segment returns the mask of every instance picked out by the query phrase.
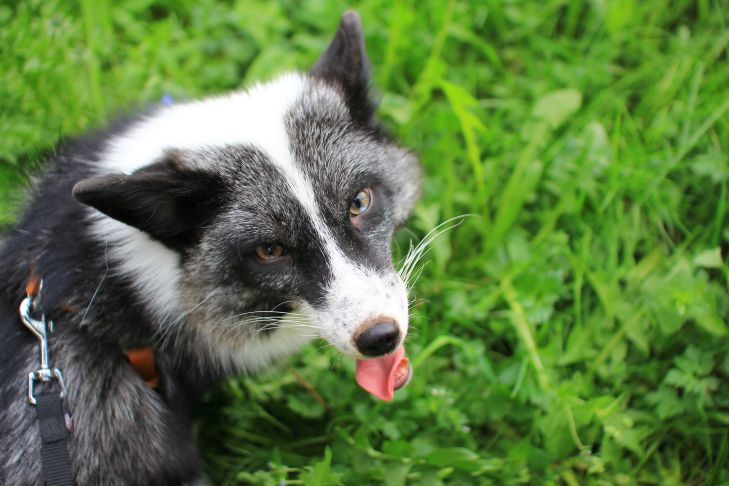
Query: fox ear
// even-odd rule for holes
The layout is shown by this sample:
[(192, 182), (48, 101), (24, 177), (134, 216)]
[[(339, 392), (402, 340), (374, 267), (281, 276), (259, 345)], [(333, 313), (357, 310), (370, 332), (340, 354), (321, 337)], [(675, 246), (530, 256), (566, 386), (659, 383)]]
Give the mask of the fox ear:
[(367, 55), (364, 40), (361, 20), (359, 14), (354, 11), (348, 11), (343, 14), (338, 28), (328, 47), (310, 71), (311, 75), (339, 85), (343, 90), (347, 104), (354, 119), (362, 124), (370, 125), (377, 105), (372, 100), (369, 93), (370, 71), (370, 65)]
[(220, 188), (220, 182), (211, 174), (180, 167), (175, 160), (165, 160), (129, 175), (122, 174), (93, 177), (77, 182), (73, 189), (73, 195), (78, 201), (95, 208), (114, 219), (142, 230), (172, 249), (181, 249), (193, 242), (199, 232), (200, 227), (213, 216), (215, 209), (219, 204), (215, 190)]

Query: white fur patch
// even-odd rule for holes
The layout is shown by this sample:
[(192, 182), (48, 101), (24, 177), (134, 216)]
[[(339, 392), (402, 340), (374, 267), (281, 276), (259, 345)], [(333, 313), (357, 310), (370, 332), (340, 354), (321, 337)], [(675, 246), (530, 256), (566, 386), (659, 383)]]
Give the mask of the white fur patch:
[(147, 305), (148, 311), (162, 323), (170, 320), (179, 312), (181, 299), (180, 292), (180, 285), (182, 274), (179, 255), (151, 238), (141, 231), (93, 210), (94, 225), (92, 227), (95, 235), (106, 247), (106, 258), (117, 264), (119, 272), (131, 282), (140, 297)]
[(278, 329), (270, 334), (259, 333), (254, 337), (245, 340), (242, 345), (234, 349), (227, 348), (228, 359), (240, 369), (248, 371), (255, 371), (263, 368), (275, 362), (284, 356), (288, 356), (299, 350), (318, 335), (311, 324), (302, 324), (308, 318), (303, 314), (294, 312), (287, 315), (277, 323)]
[(144, 120), (110, 143), (103, 160), (105, 171), (129, 174), (159, 159), (167, 148), (199, 150), (208, 147), (220, 147), (232, 144), (251, 144), (266, 152), (273, 160), (284, 160), (288, 158), (288, 143), (283, 117), (300, 96), (305, 85), (305, 78), (299, 73), (289, 73), (267, 83), (255, 85), (248, 90), (192, 102), (176, 104), (162, 109)]

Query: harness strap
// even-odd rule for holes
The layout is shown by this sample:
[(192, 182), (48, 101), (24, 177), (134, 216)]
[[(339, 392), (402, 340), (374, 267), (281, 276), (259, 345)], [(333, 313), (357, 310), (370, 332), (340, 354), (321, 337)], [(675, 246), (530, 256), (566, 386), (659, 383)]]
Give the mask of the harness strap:
[(44, 393), (36, 395), (37, 403), (36, 407), (41, 438), (41, 463), (46, 486), (73, 486), (74, 482), (72, 477), (68, 447), (68, 440), (70, 435), (67, 425), (60, 392)]
[[(61, 372), (58, 368), (51, 368), (47, 336), (48, 329), (53, 329), (52, 321), (46, 322), (46, 318), (41, 309), (37, 309), (43, 282), (38, 272), (32, 269), (26, 288), (27, 297), (22, 301), (19, 310), (22, 323), (39, 339), (40, 361), (40, 368), (28, 373), (28, 400), (36, 409), (41, 440), (41, 464), (45, 486), (74, 486), (68, 449), (68, 445), (72, 423), (70, 417), (64, 413), (63, 400), (65, 393), (65, 386)], [(125, 350), (127, 357), (134, 370), (144, 379), (148, 386), (154, 389), (159, 386), (159, 375), (156, 365), (153, 347), (140, 347)], [(50, 381), (59, 381), (61, 391), (56, 392), (45, 391)], [(35, 394), (35, 382), (43, 383), (42, 393)], [(40, 320), (32, 316), (33, 310), (40, 312)]]
[(126, 349), (125, 353), (129, 362), (132, 367), (140, 376), (150, 388), (155, 389), (159, 386), (160, 379), (155, 360), (154, 351), (152, 347), (139, 347)]
[[(53, 322), (47, 321), (39, 304), (43, 282), (36, 269), (32, 269), (26, 288), (27, 297), (20, 304), (19, 311), (21, 322), (38, 340), (40, 355), (40, 367), (28, 373), (28, 400), (36, 410), (41, 441), (41, 465), (45, 486), (74, 486), (68, 447), (68, 441), (72, 427), (70, 418), (64, 413), (63, 400), (65, 393), (65, 386), (60, 369), (51, 367), (48, 340), (48, 331), (53, 329)], [(52, 381), (57, 381), (61, 391), (51, 392), (48, 388)], [(39, 319), (33, 316), (34, 311), (41, 314)], [(35, 383), (42, 384), (40, 388)], [(38, 389), (41, 393), (35, 394)]]

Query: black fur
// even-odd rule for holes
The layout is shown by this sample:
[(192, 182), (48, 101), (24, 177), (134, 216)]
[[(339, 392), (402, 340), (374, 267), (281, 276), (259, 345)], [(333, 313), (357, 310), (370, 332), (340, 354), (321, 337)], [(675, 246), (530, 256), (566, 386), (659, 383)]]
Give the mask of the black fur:
[(216, 192), (223, 182), (213, 174), (200, 170), (187, 169), (176, 160), (177, 154), (170, 154), (166, 159), (129, 175), (118, 174), (93, 177), (81, 180), (73, 188), (73, 196), (81, 202), (95, 208), (113, 218), (144, 231), (172, 249), (182, 250), (191, 244), (209, 219), (215, 217), (215, 211), (221, 204)]
[(370, 65), (366, 51), (360, 17), (355, 11), (348, 11), (343, 14), (339, 27), (329, 46), (310, 71), (313, 76), (321, 78), (332, 83), (342, 89), (345, 95), (345, 99), (355, 121), (364, 126), (375, 128), (374, 114), (377, 106), (370, 95)]
[[(69, 385), (68, 401), (76, 423), (70, 452), (78, 484), (178, 485), (197, 475), (200, 463), (191, 441), (187, 413), (190, 384), (204, 384), (213, 379), (201, 380), (199, 376), (179, 377), (179, 370), (169, 369), (165, 358), (159, 362), (164, 378), (161, 396), (149, 389), (130, 367), (121, 351), (127, 347), (152, 344), (155, 327), (125, 281), (106, 269), (103, 248), (88, 237), (84, 207), (71, 196), (74, 183), (90, 174), (89, 167), (75, 160), (94, 160), (110, 132), (76, 141), (61, 149), (54, 158), (49, 172), (35, 187), (33, 201), (18, 224), (4, 239), (0, 256), (0, 400), (3, 412), (0, 422), (0, 484), (40, 485), (41, 471), (38, 461), (40, 445), (35, 412), (26, 399), (26, 373), (38, 367), (37, 341), (19, 322), (18, 309), (32, 267), (44, 277), (43, 309), (56, 325), (49, 341), (53, 364), (61, 368)], [(91, 295), (97, 295), (93, 306), (85, 308)], [(112, 461), (92, 459), (100, 456), (116, 458)]]

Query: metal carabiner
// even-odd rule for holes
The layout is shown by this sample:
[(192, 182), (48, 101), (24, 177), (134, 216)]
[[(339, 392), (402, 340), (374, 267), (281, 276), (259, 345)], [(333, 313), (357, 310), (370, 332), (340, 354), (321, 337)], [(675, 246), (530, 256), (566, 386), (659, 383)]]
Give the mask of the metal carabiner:
[(55, 378), (57, 379), (61, 387), (60, 396), (64, 397), (66, 392), (65, 385), (61, 372), (58, 368), (49, 368), (49, 361), (50, 363), (47, 336), (47, 330), (49, 326), (53, 330), (53, 323), (50, 321), (46, 322), (45, 316), (41, 311), (41, 316), (40, 320), (33, 318), (31, 312), (34, 308), (34, 300), (39, 297), (43, 284), (41, 279), (38, 295), (34, 296), (28, 295), (21, 303), (19, 309), (20, 318), (23, 323), (39, 340), (40, 362), (40, 368), (34, 371), (28, 372), (28, 401), (35, 406), (37, 402), (34, 395), (35, 381), (48, 382)]
[(45, 315), (41, 313), (41, 319), (39, 320), (33, 318), (31, 314), (31, 309), (33, 308), (34, 298), (28, 295), (21, 303), (19, 309), (20, 316), (23, 323), (36, 337), (39, 341), (40, 345), (40, 364), (41, 369), (48, 369), (49, 355), (47, 340), (47, 327)]
[(52, 369), (40, 370), (32, 371), (28, 373), (28, 400), (32, 405), (36, 405), (37, 401), (35, 397), (35, 381), (47, 382), (54, 378), (58, 380), (61, 389), (59, 397), (64, 398), (66, 394), (66, 387), (60, 369), (56, 368)]

